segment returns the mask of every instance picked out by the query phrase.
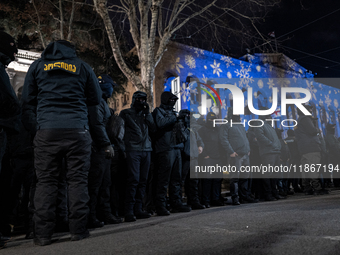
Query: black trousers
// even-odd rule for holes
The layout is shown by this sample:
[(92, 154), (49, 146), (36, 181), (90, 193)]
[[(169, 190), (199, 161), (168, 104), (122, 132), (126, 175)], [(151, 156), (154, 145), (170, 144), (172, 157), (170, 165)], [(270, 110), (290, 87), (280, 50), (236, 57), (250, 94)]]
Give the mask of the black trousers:
[(33, 179), (34, 166), (33, 165), (33, 155), (19, 155), (12, 159), (13, 173), (11, 184), (10, 195), (9, 193), (11, 203), (10, 207), (11, 211), (11, 223), (15, 225), (19, 214), (22, 213), (25, 217), (25, 227), (28, 228), (29, 222), (29, 213), (28, 209), (29, 201), (29, 194), (31, 186)]
[(134, 212), (138, 212), (142, 211), (143, 204), (143, 200), (146, 192), (146, 188), (151, 158), (151, 152), (134, 151), (126, 152), (127, 168), (127, 183), (126, 187), (125, 210), (125, 214), (133, 214)]
[(87, 231), (88, 205), (89, 198), (87, 186), (88, 184), (88, 173), (90, 165), (91, 145), (92, 140), (88, 131), (84, 129), (46, 129), (37, 131), (34, 141), (34, 147), (35, 164), (37, 181), (34, 199), (35, 212), (33, 217), (34, 221), (34, 233), (37, 238), (51, 238), (55, 224), (56, 207), (58, 192), (58, 185), (63, 157), (65, 159), (66, 169), (66, 176), (68, 187), (69, 217), (69, 226), (71, 234), (80, 234)]
[(104, 150), (92, 150), (91, 159), (91, 164), (89, 172), (88, 188), (90, 199), (89, 205), (90, 211), (89, 217), (93, 220), (97, 218), (103, 219), (106, 215), (111, 214), (110, 197), (111, 176), (111, 172), (110, 168), (111, 164), (111, 159), (106, 159)]
[(231, 172), (230, 175), (230, 191), (232, 199), (238, 198), (239, 197), (242, 199), (246, 199), (249, 197), (250, 193), (248, 181), (249, 179), (250, 173), (244, 173), (240, 172), (241, 166), (249, 166), (249, 157), (248, 155), (244, 155), (242, 156), (228, 157), (228, 161), (231, 166), (236, 166), (237, 172)]
[(161, 152), (156, 155), (157, 159), (157, 166), (158, 170), (157, 179), (158, 180), (157, 187), (156, 203), (156, 207), (166, 207), (166, 202), (167, 190), (169, 186), (169, 193), (170, 205), (174, 207), (180, 206), (182, 204), (181, 191), (181, 171), (182, 166), (181, 157), (181, 153), (179, 149), (175, 149), (170, 151)]
[(0, 127), (0, 132), (1, 130), (0, 135), (0, 174), (1, 172), (2, 164), (1, 164), (3, 156), (4, 156), (6, 150), (7, 138), (6, 132)]
[[(66, 176), (66, 167), (65, 160), (63, 160), (61, 169), (60, 170), (60, 175), (58, 179), (58, 190), (56, 206), (56, 228), (60, 224), (64, 224), (68, 222), (68, 190)], [(27, 232), (33, 232), (33, 219), (35, 210), (34, 201), (35, 194), (36, 190), (37, 179), (35, 170), (33, 172), (31, 183), (28, 196), (29, 196), (28, 213)]]
[(199, 198), (199, 189), (198, 191), (199, 180), (190, 174), (190, 173), (195, 171), (190, 171), (190, 168), (194, 168), (194, 166), (198, 165), (198, 163), (197, 158), (191, 159), (189, 157), (186, 158), (182, 158), (182, 184), (185, 188), (185, 192), (187, 196), (187, 203), (193, 205), (191, 204), (195, 204), (200, 203)]
[[(203, 178), (205, 179), (201, 179), (202, 185), (202, 193), (201, 202), (203, 205), (208, 204), (210, 204), (211, 201), (215, 201), (219, 200), (221, 196), (221, 192), (222, 178)], [(219, 163), (218, 159), (209, 158), (205, 159), (205, 157), (202, 161), (202, 165), (207, 166), (214, 166)], [(209, 176), (209, 173), (207, 173), (207, 176)]]
[(144, 203), (144, 209), (148, 212), (149, 212), (153, 213), (156, 209), (155, 203), (156, 199), (157, 183), (157, 163), (155, 159), (155, 155), (152, 151), (151, 154), (151, 160), (146, 189), (146, 196), (145, 194), (143, 205)]
[(126, 186), (126, 161), (124, 158), (123, 152), (118, 150), (115, 150), (115, 154), (113, 158), (111, 160), (111, 168), (110, 166), (111, 173), (111, 177), (110, 198), (111, 212), (116, 216), (123, 216), (124, 214), (124, 206)]
[[(276, 196), (278, 195), (278, 191), (276, 187), (277, 178), (271, 178), (272, 174), (273, 173), (267, 173), (265, 178), (263, 178), (263, 185), (265, 196)], [(261, 160), (263, 165), (278, 166), (280, 165), (280, 154), (276, 153), (274, 154), (266, 154), (261, 157)]]
[(2, 166), (2, 170), (0, 174), (0, 205), (1, 203), (0, 210), (0, 232), (5, 236), (10, 236), (11, 234), (10, 219), (10, 211), (11, 197), (9, 194), (10, 188), (11, 186), (12, 170), (10, 162), (10, 155), (7, 150), (5, 154), (3, 156), (1, 164)]

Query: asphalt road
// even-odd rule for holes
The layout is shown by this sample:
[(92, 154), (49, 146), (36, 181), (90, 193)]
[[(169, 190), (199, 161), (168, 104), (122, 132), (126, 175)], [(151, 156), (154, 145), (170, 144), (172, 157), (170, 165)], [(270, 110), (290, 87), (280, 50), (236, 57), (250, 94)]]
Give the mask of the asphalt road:
[(0, 254), (50, 254), (83, 254), (182, 254), (248, 254), (257, 255), (273, 254), (277, 255), (284, 254), (297, 255), (302, 254), (315, 255), (329, 254), (333, 255), (340, 254), (340, 190), (334, 190), (330, 195), (316, 196), (295, 195), (283, 200), (272, 202), (262, 202), (255, 204), (244, 204), (240, 206), (230, 206), (218, 207), (185, 213), (174, 214), (164, 217), (157, 216), (144, 220), (139, 220), (133, 223), (124, 223), (117, 225), (111, 225), (91, 231), (91, 237), (77, 242), (70, 242), (70, 235), (61, 233), (53, 237), (54, 242), (50, 245), (42, 247), (33, 245), (32, 240), (25, 240), (23, 236), (12, 238), (5, 249), (0, 250)]

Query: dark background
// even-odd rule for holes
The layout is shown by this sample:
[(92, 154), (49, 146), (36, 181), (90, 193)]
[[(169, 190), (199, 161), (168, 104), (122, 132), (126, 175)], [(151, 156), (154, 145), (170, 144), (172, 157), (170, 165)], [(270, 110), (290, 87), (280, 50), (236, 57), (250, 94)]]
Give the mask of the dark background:
[[(282, 52), (302, 66), (311, 71), (315, 76), (315, 78), (332, 78), (334, 79), (323, 80), (331, 85), (340, 87), (340, 85), (334, 78), (340, 78), (340, 72), (340, 1), (324, 0), (303, 0), (299, 1), (289, 0), (283, 0), (280, 8), (275, 9), (267, 18), (260, 31), (264, 34), (275, 30), (275, 34), (278, 47), (278, 52)], [(275, 45), (275, 40), (273, 37), (271, 45)], [(256, 53), (256, 48), (252, 50)]]

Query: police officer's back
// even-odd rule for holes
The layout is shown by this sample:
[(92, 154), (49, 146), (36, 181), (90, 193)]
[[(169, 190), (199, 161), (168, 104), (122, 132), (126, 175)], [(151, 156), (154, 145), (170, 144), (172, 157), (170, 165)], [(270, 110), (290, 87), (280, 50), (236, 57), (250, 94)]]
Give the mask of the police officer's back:
[(25, 119), (31, 120), (27, 124), (33, 129), (36, 125), (37, 131), (34, 141), (34, 151), (36, 172), (38, 181), (35, 196), (35, 213), (34, 217), (35, 233), (34, 243), (38, 245), (45, 245), (50, 244), (54, 226), (55, 210), (55, 204), (58, 187), (58, 179), (60, 172), (62, 159), (65, 158), (67, 169), (68, 195), (69, 201), (69, 224), (71, 235), (71, 240), (80, 240), (90, 235), (86, 227), (87, 222), (88, 204), (87, 177), (90, 165), (91, 139), (88, 129), (88, 106), (100, 104), (101, 92), (97, 78), (90, 66), (77, 57), (74, 46), (69, 41), (57, 41), (49, 44), (42, 54), (41, 58), (32, 63), (26, 76), (23, 92), (23, 100), (24, 114), (31, 116)]

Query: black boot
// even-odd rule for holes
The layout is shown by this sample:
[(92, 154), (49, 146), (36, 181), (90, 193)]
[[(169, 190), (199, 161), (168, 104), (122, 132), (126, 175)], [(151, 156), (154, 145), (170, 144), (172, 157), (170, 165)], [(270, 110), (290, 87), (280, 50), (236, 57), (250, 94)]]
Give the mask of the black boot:
[(194, 210), (205, 209), (206, 207), (198, 202), (191, 204), (191, 208)]
[(171, 211), (173, 213), (185, 212), (189, 212), (191, 211), (191, 207), (189, 206), (182, 205), (178, 205), (178, 206), (173, 207)]
[(240, 205), (239, 198), (237, 197), (233, 197), (232, 200), (232, 205)]
[(211, 206), (216, 207), (220, 206), (224, 206), (224, 202), (223, 202), (219, 200), (214, 200), (212, 201), (211, 202)]
[(137, 219), (143, 219), (150, 218), (151, 216), (151, 214), (147, 212), (142, 211), (139, 211), (135, 212), (135, 215)]
[(158, 216), (166, 216), (170, 215), (170, 212), (164, 207), (158, 207), (160, 208), (156, 208), (156, 212)]
[(100, 228), (104, 226), (104, 223), (99, 221), (97, 218), (91, 218), (88, 223), (88, 228)]
[(125, 217), (125, 222), (132, 222), (136, 221), (136, 217), (132, 214), (126, 214)]
[(113, 214), (109, 214), (105, 216), (104, 219), (104, 223), (105, 225), (114, 224), (118, 224), (123, 222), (123, 219), (115, 216)]

